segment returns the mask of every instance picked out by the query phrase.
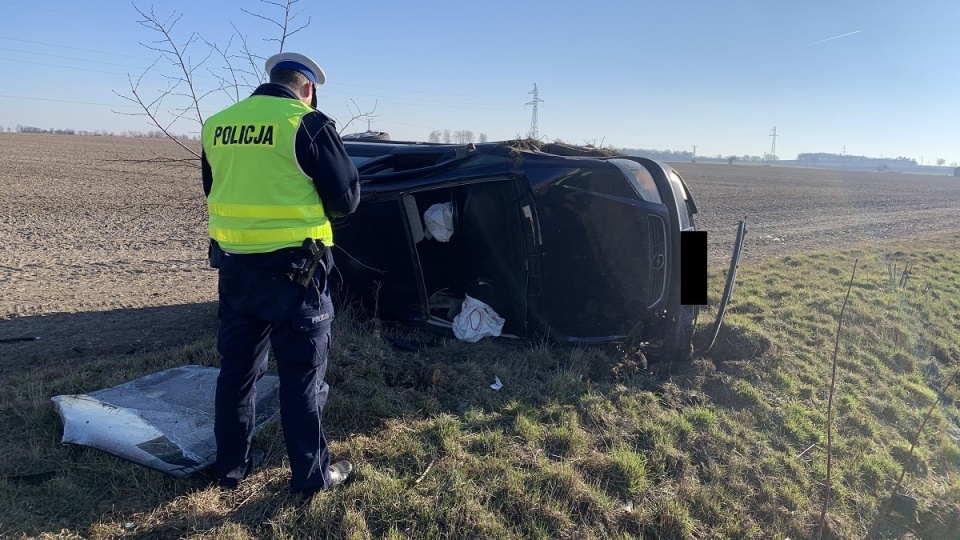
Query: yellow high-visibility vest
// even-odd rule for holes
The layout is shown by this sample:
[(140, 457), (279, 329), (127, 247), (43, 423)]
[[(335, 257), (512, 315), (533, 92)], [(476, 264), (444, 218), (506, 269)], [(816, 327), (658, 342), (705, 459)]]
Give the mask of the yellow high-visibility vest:
[(208, 118), (202, 129), (202, 145), (214, 179), (207, 199), (209, 235), (226, 251), (241, 253), (265, 253), (288, 247), (300, 247), (306, 238), (313, 238), (327, 246), (333, 246), (333, 232), (312, 179), (300, 167), (295, 154), (296, 134), (302, 117), (313, 109), (298, 100), (268, 96), (252, 96)]

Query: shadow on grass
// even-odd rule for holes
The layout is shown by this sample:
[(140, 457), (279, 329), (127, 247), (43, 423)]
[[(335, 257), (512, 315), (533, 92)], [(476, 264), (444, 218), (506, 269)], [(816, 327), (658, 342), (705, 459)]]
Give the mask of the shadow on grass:
[(216, 302), (77, 313), (62, 313), (0, 321), (0, 432), (4, 433), (0, 445), (0, 535), (53, 533), (86, 521), (85, 530), (101, 516), (108, 515), (119, 507), (131, 512), (144, 511), (151, 502), (158, 502), (157, 494), (172, 498), (182, 495), (183, 486), (165, 476), (92, 450), (82, 451), (61, 445), (62, 425), (50, 398), (56, 395), (87, 392), (117, 384), (165, 368), (193, 363), (216, 366), (211, 344), (216, 327)]
[(115, 355), (131, 355), (188, 344), (209, 336), (215, 331), (217, 304), (213, 302), (90, 312), (61, 313), (39, 316), (29, 316), (0, 321), (0, 376), (26, 368), (32, 368), (95, 357)]

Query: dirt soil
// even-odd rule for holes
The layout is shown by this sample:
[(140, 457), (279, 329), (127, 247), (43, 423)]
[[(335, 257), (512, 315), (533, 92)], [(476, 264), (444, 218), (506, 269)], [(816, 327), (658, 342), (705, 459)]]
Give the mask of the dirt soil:
[[(143, 142), (125, 137), (87, 137), (44, 134), (0, 134), (0, 347), (0, 374), (36, 363), (71, 363), (84, 356), (136, 352), (189, 342), (215, 331), (216, 272), (206, 266), (206, 236), (198, 162), (160, 164), (145, 162), (161, 155), (190, 157), (171, 142), (152, 140)], [(40, 340), (9, 342), (5, 340), (34, 337)]]
[[(74, 362), (93, 355), (126, 354), (190, 342), (215, 333), (216, 272), (207, 266), (203, 199), (197, 163), (156, 163), (157, 156), (191, 157), (170, 141), (38, 134), (0, 134), (0, 369), (2, 375), (30, 365)], [(709, 231), (711, 264), (724, 268), (739, 217), (748, 216), (748, 233), (743, 264), (791, 253), (931, 237), (960, 229), (960, 179), (921, 175), (865, 173), (739, 165), (678, 163), (674, 165), (687, 182), (700, 209), (698, 228)], [(12, 341), (36, 337), (40, 340)]]
[(745, 264), (788, 254), (822, 250), (845, 249), (893, 241), (932, 239), (960, 231), (960, 178), (931, 175), (844, 171), (747, 165), (673, 163), (688, 185), (699, 208), (697, 227), (708, 232), (711, 265), (727, 260), (735, 237), (737, 221), (746, 215), (748, 232), (743, 252)]

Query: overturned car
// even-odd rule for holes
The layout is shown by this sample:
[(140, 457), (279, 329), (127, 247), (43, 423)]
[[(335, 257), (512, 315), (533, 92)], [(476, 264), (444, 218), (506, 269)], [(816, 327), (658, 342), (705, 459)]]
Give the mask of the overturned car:
[[(488, 304), (503, 320), (503, 334), (521, 338), (543, 338), (570, 343), (606, 343), (636, 340), (665, 355), (689, 350), (697, 307), (680, 305), (680, 232), (695, 230), (696, 205), (681, 176), (667, 165), (639, 157), (592, 155), (581, 149), (542, 147), (522, 141), (460, 145), (344, 140), (344, 147), (358, 166), (362, 187), (361, 203), (355, 214), (334, 225), (338, 274), (334, 289), (341, 300), (361, 305), (366, 312), (385, 319), (449, 329), (466, 296)], [(447, 229), (436, 232), (429, 226), (443, 215)]]

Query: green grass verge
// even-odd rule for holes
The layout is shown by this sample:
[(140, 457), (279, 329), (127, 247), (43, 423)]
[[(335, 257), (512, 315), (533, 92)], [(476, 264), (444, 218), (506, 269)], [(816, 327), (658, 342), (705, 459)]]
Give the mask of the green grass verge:
[[(212, 339), (174, 350), (46, 366), (0, 381), (0, 472), (0, 537), (91, 538), (807, 538), (815, 534), (825, 475), (826, 394), (836, 321), (854, 259), (861, 259), (841, 337), (835, 417), (833, 496), (828, 515), (831, 537), (862, 537), (903, 466), (909, 469), (905, 491), (920, 501), (918, 536), (947, 539), (960, 519), (960, 425), (956, 404), (960, 392), (937, 393), (960, 363), (960, 253), (953, 238), (950, 247), (881, 248), (856, 252), (808, 254), (742, 267), (727, 323), (711, 353), (688, 364), (639, 369), (614, 348), (575, 348), (493, 341), (467, 345), (448, 338), (418, 353), (400, 352), (376, 336), (373, 324), (342, 315), (336, 321), (326, 422), (335, 458), (351, 459), (357, 467), (354, 480), (301, 509), (286, 494), (288, 471), (279, 427), (273, 424), (257, 440), (267, 451), (266, 465), (234, 493), (208, 487), (202, 479), (176, 480), (95, 451), (74, 452), (59, 445), (61, 426), (49, 397), (94, 390), (168, 367), (192, 363), (217, 365)], [(924, 412), (939, 402), (911, 460), (906, 450)], [(889, 275), (892, 262), (912, 268), (905, 285)], [(723, 276), (713, 275), (711, 292), (716, 299)], [(488, 388), (495, 374), (505, 383), (499, 392)], [(388, 326), (383, 334), (419, 337)], [(886, 532), (906, 527), (891, 521)]]

